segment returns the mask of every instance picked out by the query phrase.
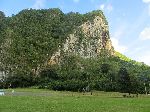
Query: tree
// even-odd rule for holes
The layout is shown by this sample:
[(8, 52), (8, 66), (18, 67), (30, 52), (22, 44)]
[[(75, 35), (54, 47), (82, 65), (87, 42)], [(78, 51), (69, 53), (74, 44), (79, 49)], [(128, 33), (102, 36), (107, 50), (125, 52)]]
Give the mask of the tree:
[(1, 21), (5, 18), (5, 14), (1, 11), (0, 12), (0, 21)]
[(101, 65), (101, 69), (102, 73), (107, 74), (109, 72), (110, 66), (109, 64), (105, 63)]
[(119, 77), (119, 78), (118, 82), (120, 86), (120, 91), (122, 92), (126, 92), (130, 94), (131, 92), (131, 86), (130, 77), (127, 71), (127, 69), (122, 67), (122, 69), (121, 67), (118, 73)]

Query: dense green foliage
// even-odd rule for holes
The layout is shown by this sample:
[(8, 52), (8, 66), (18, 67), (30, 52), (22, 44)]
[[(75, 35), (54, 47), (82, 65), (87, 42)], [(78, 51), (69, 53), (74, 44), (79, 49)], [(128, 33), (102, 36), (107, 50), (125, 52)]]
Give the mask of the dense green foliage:
[[(60, 62), (54, 65), (49, 65), (48, 63), (53, 54), (60, 48), (61, 48), (67, 37), (71, 33), (86, 21), (92, 21), (95, 16), (101, 16), (104, 20), (105, 24), (108, 24), (102, 12), (103, 11), (95, 11), (85, 14), (74, 13), (72, 12), (65, 14), (59, 9), (48, 9), (36, 10), (32, 9), (28, 10), (27, 9), (22, 11), (16, 15), (11, 17), (6, 17), (1, 11), (0, 14), (0, 69), (5, 73), (4, 82), (0, 82), (1, 83), (0, 87), (9, 87), (11, 82), (11, 87), (22, 87), (37, 86), (40, 88), (47, 88), (55, 90), (83, 91), (83, 87), (86, 91), (90, 90), (115, 91), (125, 92), (144, 93), (145, 91), (144, 82), (147, 89), (149, 89), (150, 73), (150, 67), (143, 63), (139, 63), (135, 61), (131, 60), (117, 52), (114, 56), (107, 55), (106, 52), (102, 52), (97, 58), (85, 58), (78, 56), (64, 54)], [(124, 68), (124, 70), (121, 69)]]

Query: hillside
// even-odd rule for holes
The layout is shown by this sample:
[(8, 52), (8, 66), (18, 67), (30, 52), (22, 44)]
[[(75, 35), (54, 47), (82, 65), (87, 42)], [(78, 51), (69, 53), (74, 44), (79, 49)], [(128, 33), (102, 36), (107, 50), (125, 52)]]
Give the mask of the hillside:
[[(144, 93), (144, 87), (143, 83), (146, 83), (146, 86), (149, 87), (148, 85), (150, 80), (150, 67), (142, 63), (139, 63), (130, 59), (115, 51), (111, 43), (111, 39), (109, 35), (109, 30), (108, 23), (102, 11), (99, 10), (90, 12), (85, 14), (81, 14), (72, 12), (65, 14), (59, 9), (45, 9), (39, 10), (29, 9), (25, 9), (18, 13), (18, 14), (11, 17), (5, 17), (4, 13), (0, 12), (0, 56), (0, 65), (1, 71), (4, 75), (5, 84), (0, 84), (6, 87), (10, 82), (12, 85), (12, 87), (20, 87), (37, 86), (40, 88), (47, 88), (57, 90), (62, 90), (79, 91), (83, 88), (89, 88), (99, 90), (110, 91), (114, 91), (129, 92), (128, 88), (130, 87), (130, 92), (137, 92)], [(129, 87), (123, 86), (125, 85)]]
[(9, 54), (9, 56), (3, 56), (3, 60), (0, 61), (5, 64), (9, 64), (10, 69), (14, 69), (18, 68), (22, 63), (21, 67), (29, 67), (30, 71), (34, 69), (35, 70), (42, 67), (42, 66), (46, 66), (52, 62), (56, 64), (55, 60), (59, 60), (58, 57), (63, 58), (65, 54), (72, 55), (78, 55), (82, 57), (87, 58), (94, 57), (100, 54), (101, 50), (108, 50), (109, 54), (113, 54), (113, 49), (109, 35), (108, 26), (107, 22), (102, 12), (103, 11), (94, 11), (83, 15), (78, 13), (72, 13), (65, 14), (58, 9), (39, 10), (35, 10), (31, 9), (32, 10), (23, 10), (18, 14), (12, 17), (1, 17), (3, 20), (2, 24), (4, 25), (2, 29), (5, 30), (1, 33), (5, 35), (1, 37), (2, 41), (1, 50), (2, 54)]

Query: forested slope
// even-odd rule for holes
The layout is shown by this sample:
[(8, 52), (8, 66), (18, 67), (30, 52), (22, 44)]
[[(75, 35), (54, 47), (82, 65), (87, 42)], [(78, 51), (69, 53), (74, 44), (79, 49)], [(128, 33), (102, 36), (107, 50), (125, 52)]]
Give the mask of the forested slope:
[(41, 88), (47, 88), (57, 90), (61, 90), (80, 91), (84, 88), (108, 91), (133, 92), (137, 92), (144, 93), (146, 85), (149, 89), (150, 73), (150, 67), (142, 63), (134, 61), (115, 51), (111, 43), (111, 39), (109, 35), (109, 30), (108, 23), (102, 11), (93, 11), (86, 14), (81, 14), (72, 12), (65, 14), (59, 9), (44, 9), (40, 10), (28, 9), (30, 10), (25, 9), (18, 13), (18, 14), (11, 17), (5, 17), (4, 13), (0, 11), (0, 69), (3, 81), (1, 81), (1, 87), (6, 87), (6, 89), (11, 82), (11, 87), (24, 87), (35, 86)]

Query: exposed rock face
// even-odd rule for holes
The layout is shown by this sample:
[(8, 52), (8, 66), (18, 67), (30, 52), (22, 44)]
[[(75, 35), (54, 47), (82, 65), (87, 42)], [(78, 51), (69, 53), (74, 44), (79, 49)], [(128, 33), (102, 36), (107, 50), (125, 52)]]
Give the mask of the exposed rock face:
[(63, 53), (71, 55), (78, 55), (85, 58), (90, 58), (95, 57), (100, 54), (100, 52), (103, 50), (107, 50), (112, 56), (114, 53), (114, 49), (111, 42), (109, 35), (109, 30), (108, 26), (100, 16), (96, 16), (94, 20), (92, 21), (88, 21), (83, 24), (76, 29), (74, 29), (74, 32), (67, 37), (66, 41), (63, 45), (63, 47), (58, 50), (51, 58), (50, 63), (53, 64), (57, 63), (62, 55), (61, 56), (61, 51), (63, 51)]

